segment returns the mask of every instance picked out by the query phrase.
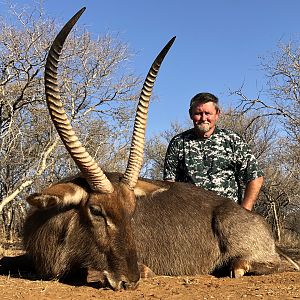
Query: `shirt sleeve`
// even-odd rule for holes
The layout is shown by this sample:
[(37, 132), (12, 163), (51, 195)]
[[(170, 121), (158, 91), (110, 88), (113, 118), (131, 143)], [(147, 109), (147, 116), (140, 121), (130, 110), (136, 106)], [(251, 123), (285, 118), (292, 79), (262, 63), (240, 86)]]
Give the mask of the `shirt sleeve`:
[(257, 160), (253, 154), (248, 144), (244, 142), (241, 138), (239, 138), (236, 143), (237, 167), (236, 165), (237, 170), (236, 170), (239, 180), (245, 184), (246, 184), (250, 181), (259, 177), (263, 176), (264, 174), (262, 170), (259, 165)]
[(170, 142), (168, 146), (166, 154), (164, 163), (163, 178), (165, 180), (170, 180), (175, 181), (177, 177), (177, 170), (179, 169), (180, 161), (180, 149), (178, 140), (177, 140), (175, 136)]

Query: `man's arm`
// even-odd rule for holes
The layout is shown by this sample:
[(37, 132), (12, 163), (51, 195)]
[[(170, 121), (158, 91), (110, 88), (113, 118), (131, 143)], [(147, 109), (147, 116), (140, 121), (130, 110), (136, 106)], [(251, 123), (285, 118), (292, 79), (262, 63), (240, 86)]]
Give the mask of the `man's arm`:
[(179, 147), (178, 142), (174, 141), (174, 139), (172, 139), (169, 144), (166, 153), (164, 162), (163, 177), (164, 180), (173, 182), (176, 181), (176, 172), (178, 168), (179, 160)]
[(246, 209), (251, 211), (254, 205), (257, 200), (259, 193), (263, 183), (264, 178), (261, 176), (262, 177), (258, 177), (252, 180), (247, 183), (244, 195), (244, 198), (241, 204), (241, 206), (245, 208)]

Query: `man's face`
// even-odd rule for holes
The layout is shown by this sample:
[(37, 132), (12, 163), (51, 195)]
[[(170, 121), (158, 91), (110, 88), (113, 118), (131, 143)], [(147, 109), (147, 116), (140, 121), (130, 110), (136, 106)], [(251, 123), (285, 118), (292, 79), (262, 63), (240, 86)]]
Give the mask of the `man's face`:
[(208, 102), (206, 103), (199, 103), (194, 104), (191, 114), (191, 118), (193, 122), (195, 130), (201, 136), (209, 137), (213, 132), (215, 128), (216, 124), (216, 122), (219, 116), (219, 112), (217, 111), (213, 102)]

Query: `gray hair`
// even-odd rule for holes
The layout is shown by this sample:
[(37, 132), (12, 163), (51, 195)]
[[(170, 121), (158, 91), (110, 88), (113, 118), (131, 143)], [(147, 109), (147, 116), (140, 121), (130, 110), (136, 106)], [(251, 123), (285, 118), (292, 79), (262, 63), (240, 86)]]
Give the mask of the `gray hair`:
[(213, 102), (215, 106), (217, 112), (221, 111), (220, 110), (219, 105), (218, 106), (219, 99), (214, 95), (210, 93), (208, 93), (202, 92), (204, 93), (198, 93), (191, 99), (190, 104), (189, 112), (191, 116), (192, 112), (192, 111), (195, 105), (196, 104), (201, 103), (203, 104), (209, 102)]

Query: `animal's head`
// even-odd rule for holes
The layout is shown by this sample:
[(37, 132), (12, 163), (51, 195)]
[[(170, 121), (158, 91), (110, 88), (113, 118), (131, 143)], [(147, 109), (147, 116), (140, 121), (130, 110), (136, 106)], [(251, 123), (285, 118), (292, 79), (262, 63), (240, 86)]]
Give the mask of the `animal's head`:
[[(142, 164), (144, 149), (145, 133), (149, 102), (153, 86), (161, 64), (164, 58), (176, 38), (171, 39), (155, 59), (149, 71), (144, 83), (137, 108), (128, 163), (126, 170), (119, 182), (112, 183), (82, 145), (74, 132), (63, 107), (60, 97), (57, 72), (60, 55), (65, 41), (69, 33), (85, 9), (83, 8), (69, 20), (54, 40), (48, 55), (45, 70), (45, 90), (47, 103), (52, 120), (66, 148), (81, 171), (88, 184), (88, 188), (80, 190), (75, 186), (73, 191), (67, 191), (62, 189), (62, 193), (71, 195), (69, 201), (79, 203), (82, 218), (89, 229), (93, 232), (100, 251), (104, 252), (107, 258), (108, 269), (106, 276), (113, 289), (128, 288), (134, 288), (139, 280), (139, 274), (136, 249), (131, 224), (131, 220), (135, 209), (136, 201), (134, 192)], [(71, 190), (73, 186), (68, 186)]]

